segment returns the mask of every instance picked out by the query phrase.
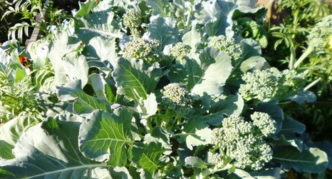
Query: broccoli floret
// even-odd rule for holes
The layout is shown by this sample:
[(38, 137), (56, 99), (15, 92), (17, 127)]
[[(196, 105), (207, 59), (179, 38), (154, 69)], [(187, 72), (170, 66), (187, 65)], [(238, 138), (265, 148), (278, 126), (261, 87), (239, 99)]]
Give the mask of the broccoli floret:
[(132, 58), (141, 59), (147, 61), (148, 63), (152, 63), (157, 61), (160, 57), (160, 54), (158, 50), (159, 44), (160, 43), (156, 40), (146, 40), (139, 38), (138, 39), (134, 39), (134, 40), (125, 44), (125, 48), (123, 50), (123, 56), (126, 58)]
[(332, 31), (332, 15), (329, 15), (321, 20), (320, 22), (316, 24), (314, 28), (313, 28), (308, 36), (308, 42), (309, 48), (312, 48), (315, 52), (317, 54), (324, 54), (326, 53), (326, 49), (329, 48)]
[(242, 47), (233, 40), (235, 39), (228, 38), (222, 35), (218, 36), (215, 36), (210, 38), (208, 45), (210, 47), (219, 49), (225, 52), (234, 60), (241, 58), (243, 51)]
[(269, 68), (271, 69), (261, 70), (257, 70), (253, 72), (248, 72), (244, 74), (242, 78), (245, 83), (241, 85), (239, 91), (241, 95), (244, 99), (248, 101), (253, 99), (257, 99), (261, 101), (265, 101), (274, 98), (277, 94), (280, 83), (280, 81), (282, 77), (282, 73), (280, 72), (275, 68)]
[(257, 126), (260, 131), (263, 135), (263, 136), (267, 137), (272, 135), (276, 133), (277, 130), (276, 123), (270, 116), (269, 114), (262, 112), (255, 112), (250, 116), (252, 120), (254, 125)]
[(269, 101), (272, 99), (285, 99), (298, 93), (302, 89), (305, 84), (305, 81), (302, 74), (299, 74), (295, 71), (285, 70), (281, 72), (275, 68), (271, 68), (263, 70), (257, 70), (250, 72), (245, 73), (242, 77), (244, 84), (241, 84), (239, 91), (242, 97), (247, 101), (255, 99), (259, 100), (264, 102)]
[(272, 150), (270, 146), (265, 142), (262, 135), (257, 132), (257, 127), (251, 122), (245, 121), (243, 117), (237, 116), (231, 116), (224, 119), (221, 128), (217, 128), (213, 130), (213, 143), (219, 148), (220, 156), (224, 158), (227, 157), (231, 160), (231, 164), (239, 168), (246, 169), (259, 170), (264, 167), (265, 163), (269, 162), (272, 158)]
[(183, 60), (185, 56), (186, 56), (190, 53), (191, 47), (181, 42), (177, 43), (170, 49), (170, 55), (174, 57), (175, 59), (181, 63), (182, 63)]
[(139, 27), (140, 29), (143, 20), (142, 17), (141, 13), (139, 11), (132, 9), (125, 14), (124, 13), (123, 20), (123, 25), (129, 29), (134, 38), (137, 38), (141, 36), (140, 32)]
[(184, 106), (188, 103), (189, 99), (187, 90), (182, 87), (181, 86), (180, 84), (176, 83), (171, 83), (164, 87), (162, 91), (163, 98), (177, 105)]

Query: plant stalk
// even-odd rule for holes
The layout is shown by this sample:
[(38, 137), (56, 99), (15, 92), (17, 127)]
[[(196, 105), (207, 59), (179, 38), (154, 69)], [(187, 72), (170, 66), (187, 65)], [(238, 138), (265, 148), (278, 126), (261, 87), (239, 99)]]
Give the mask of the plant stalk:
[(319, 78), (315, 80), (309, 84), (304, 88), (304, 91), (308, 91), (311, 87), (315, 86), (321, 79), (322, 78)]
[(295, 61), (294, 68), (297, 68), (309, 55), (313, 52), (314, 48), (310, 47), (309, 48), (308, 47), (296, 62)]

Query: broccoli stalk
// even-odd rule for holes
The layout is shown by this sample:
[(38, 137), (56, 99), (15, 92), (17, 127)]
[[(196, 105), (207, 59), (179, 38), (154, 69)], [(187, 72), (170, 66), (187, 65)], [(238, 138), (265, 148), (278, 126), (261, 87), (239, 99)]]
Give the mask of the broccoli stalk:
[(332, 35), (331, 37), (332, 31), (332, 15), (329, 15), (321, 20), (313, 29), (311, 29), (310, 33), (308, 36), (308, 47), (299, 58), (297, 61), (290, 65), (290, 68), (296, 68), (302, 64), (305, 59), (311, 55), (319, 56), (320, 55), (325, 55), (329, 53), (331, 47), (332, 41)]

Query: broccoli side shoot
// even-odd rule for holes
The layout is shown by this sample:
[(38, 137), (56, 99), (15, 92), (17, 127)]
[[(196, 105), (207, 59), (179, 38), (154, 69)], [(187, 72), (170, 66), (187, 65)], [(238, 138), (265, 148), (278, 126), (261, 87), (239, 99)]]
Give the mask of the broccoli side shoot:
[[(221, 128), (217, 128), (213, 130), (213, 143), (218, 147), (219, 151), (220, 158), (230, 161), (230, 164), (234, 165), (235, 167), (243, 169), (258, 170), (262, 169), (266, 163), (273, 159), (272, 158), (273, 153), (271, 147), (265, 142), (262, 134), (257, 127), (254, 123), (249, 121), (245, 121), (243, 117), (237, 116), (231, 116), (224, 119)], [(274, 131), (269, 131), (268, 134)]]
[(123, 57), (128, 58), (142, 59), (143, 60), (149, 63), (152, 63), (157, 61), (161, 58), (160, 53), (158, 49), (159, 45), (159, 42), (156, 40), (146, 40), (139, 38), (138, 39), (134, 39), (134, 40), (125, 44), (125, 48), (123, 50)]

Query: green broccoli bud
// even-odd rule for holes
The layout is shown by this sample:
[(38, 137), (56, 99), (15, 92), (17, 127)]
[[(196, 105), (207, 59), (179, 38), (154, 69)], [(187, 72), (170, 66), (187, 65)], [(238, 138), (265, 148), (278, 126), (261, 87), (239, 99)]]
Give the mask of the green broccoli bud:
[(324, 18), (318, 23), (315, 26), (310, 32), (308, 36), (308, 42), (309, 48), (313, 49), (313, 52), (314, 50), (316, 54), (326, 54), (326, 53), (330, 46), (331, 41), (332, 27), (332, 15), (330, 15)]
[(305, 84), (305, 80), (304, 79), (303, 74), (299, 74), (295, 71), (285, 70), (281, 72), (275, 68), (268, 69), (262, 70), (257, 70), (250, 72), (245, 73), (242, 77), (244, 84), (241, 84), (239, 91), (242, 97), (247, 101), (255, 99), (259, 100), (264, 102), (269, 101), (272, 99), (285, 99), (296, 94), (301, 91)]
[(124, 14), (123, 18), (123, 22), (124, 26), (130, 29), (131, 33), (135, 39), (141, 36), (139, 29), (142, 23), (142, 17), (141, 13), (136, 10), (132, 9), (125, 14)]
[(250, 116), (252, 120), (254, 125), (258, 127), (258, 128), (261, 132), (263, 135), (263, 136), (267, 137), (276, 133), (277, 130), (276, 123), (270, 116), (269, 114), (262, 112), (255, 112)]
[(160, 57), (160, 54), (158, 49), (159, 45), (159, 42), (156, 40), (146, 40), (139, 38), (138, 39), (134, 39), (134, 40), (125, 44), (125, 48), (123, 50), (123, 56), (126, 58), (132, 58), (141, 59), (147, 61), (148, 63), (152, 63), (157, 61)]
[(187, 90), (180, 86), (180, 84), (176, 83), (171, 83), (164, 87), (162, 91), (163, 98), (177, 105), (184, 106), (188, 103), (188, 94)]
[(238, 44), (233, 40), (235, 39), (228, 38), (222, 35), (218, 36), (215, 36), (210, 38), (208, 45), (210, 47), (219, 49), (227, 53), (233, 60), (237, 60), (238, 59), (242, 56), (243, 52), (243, 50), (240, 44)]
[(242, 78), (245, 83), (241, 85), (239, 91), (241, 95), (244, 99), (248, 101), (253, 99), (257, 99), (261, 101), (265, 101), (269, 100), (273, 98), (277, 95), (278, 89), (280, 86), (280, 81), (282, 77), (282, 73), (280, 72), (275, 68), (269, 68), (271, 69), (261, 70), (257, 70), (253, 72), (248, 72), (244, 74)]
[(264, 141), (263, 136), (259, 133), (257, 133), (256, 126), (251, 122), (245, 121), (243, 117), (235, 116), (231, 116), (224, 119), (221, 128), (217, 128), (213, 130), (213, 142), (219, 149), (220, 157), (225, 158), (225, 157), (231, 159), (231, 164), (239, 168), (246, 169), (259, 170), (264, 167), (265, 163), (269, 162), (272, 158), (272, 150), (270, 146)]
[(175, 59), (181, 63), (182, 63), (182, 61), (190, 52), (191, 48), (190, 46), (185, 44), (181, 42), (178, 42), (180, 43), (176, 43), (170, 50), (170, 53)]

